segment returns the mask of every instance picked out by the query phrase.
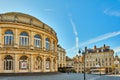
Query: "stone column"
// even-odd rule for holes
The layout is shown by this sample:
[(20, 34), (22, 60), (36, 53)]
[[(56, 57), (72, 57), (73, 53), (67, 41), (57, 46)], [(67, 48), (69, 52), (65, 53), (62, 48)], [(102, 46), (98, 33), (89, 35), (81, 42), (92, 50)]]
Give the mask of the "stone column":
[(31, 53), (30, 58), (30, 72), (33, 72), (33, 66), (34, 64), (33, 61), (34, 63), (33, 59), (33, 55)]
[(1, 66), (0, 69), (1, 67), (0, 72), (4, 72), (4, 60), (1, 55), (0, 58), (1, 56), (0, 61)]
[(4, 35), (3, 28), (1, 28), (1, 38), (2, 48), (4, 45)]
[(15, 73), (20, 71), (18, 71), (18, 66), (19, 64), (17, 56), (18, 56), (15, 52), (14, 57), (14, 64), (13, 68)]
[[(2, 29), (0, 27), (0, 38), (2, 38)], [(0, 39), (0, 47), (2, 47), (2, 39)]]
[(53, 65), (54, 67), (53, 62), (53, 58), (51, 58), (50, 69), (51, 73), (53, 70)]
[(43, 60), (42, 65), (43, 63), (42, 68), (42, 72), (45, 72), (46, 70), (46, 57), (44, 55)]
[(45, 35), (42, 35), (42, 48), (44, 51), (46, 47), (45, 44)]
[(50, 50), (53, 50), (52, 45), (53, 47), (53, 41), (54, 40), (50, 39)]
[(57, 43), (55, 41), (55, 50), (53, 51), (57, 52)]
[(34, 49), (34, 32), (31, 31), (30, 34), (29, 42), (31, 50), (32, 49)]
[(19, 38), (18, 29), (15, 29), (14, 42), (14, 47), (18, 48), (19, 46)]
[(0, 64), (1, 64), (0, 68), (0, 72), (3, 72), (3, 66), (1, 65), (4, 65), (2, 61), (1, 54), (0, 57)]
[(57, 59), (56, 57), (55, 68), (56, 73), (58, 70)]

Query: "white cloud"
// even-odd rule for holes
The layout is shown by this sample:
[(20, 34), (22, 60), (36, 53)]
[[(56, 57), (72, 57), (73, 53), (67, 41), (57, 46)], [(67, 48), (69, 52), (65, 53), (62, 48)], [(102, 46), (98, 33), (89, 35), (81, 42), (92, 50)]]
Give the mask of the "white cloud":
[(109, 9), (105, 9), (104, 12), (106, 14), (112, 16), (116, 16), (120, 17), (120, 11), (114, 11)]
[[(120, 31), (116, 31), (116, 32), (107, 33), (97, 37), (84, 42), (79, 43), (80, 46), (78, 47), (85, 46), (86, 46), (90, 44), (104, 40), (114, 37), (118, 35), (120, 35)], [(73, 51), (77, 49), (75, 47), (71, 47), (73, 48), (66, 50), (69, 51)]]

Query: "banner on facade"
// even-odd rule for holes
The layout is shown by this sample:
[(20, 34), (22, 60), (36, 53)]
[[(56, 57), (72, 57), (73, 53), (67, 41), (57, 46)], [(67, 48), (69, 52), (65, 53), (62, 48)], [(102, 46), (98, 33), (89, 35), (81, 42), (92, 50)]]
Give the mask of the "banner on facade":
[(27, 68), (27, 62), (21, 62), (21, 68)]
[(49, 61), (46, 61), (46, 69), (49, 69)]

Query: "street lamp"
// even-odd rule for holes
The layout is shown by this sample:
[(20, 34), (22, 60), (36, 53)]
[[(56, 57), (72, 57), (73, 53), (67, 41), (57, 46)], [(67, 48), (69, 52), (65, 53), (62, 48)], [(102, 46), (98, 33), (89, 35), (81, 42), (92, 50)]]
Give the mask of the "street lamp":
[(80, 53), (78, 54), (82, 53), (84, 60), (84, 80), (86, 80), (86, 76), (85, 69), (85, 51), (83, 49), (79, 49), (78, 53)]

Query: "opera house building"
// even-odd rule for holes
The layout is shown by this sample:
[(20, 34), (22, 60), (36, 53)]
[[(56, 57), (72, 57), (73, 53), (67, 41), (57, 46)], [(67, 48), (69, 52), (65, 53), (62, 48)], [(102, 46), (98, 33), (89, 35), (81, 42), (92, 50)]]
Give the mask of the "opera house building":
[(8, 13), (0, 14), (0, 73), (15, 73), (34, 72), (54, 72), (58, 71), (57, 68), (57, 46), (58, 40), (56, 34), (56, 32), (49, 26), (42, 22), (36, 18), (32, 16), (23, 13), (15, 12), (10, 12)]

